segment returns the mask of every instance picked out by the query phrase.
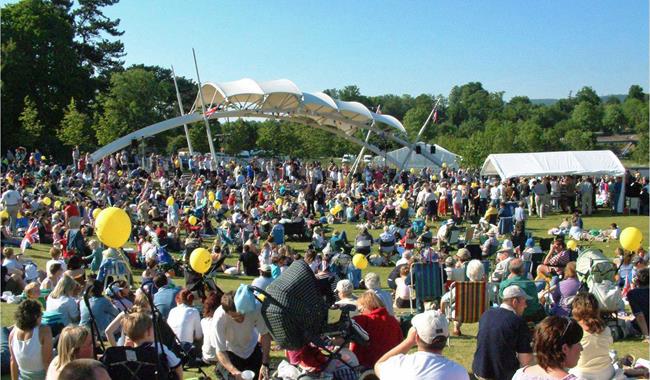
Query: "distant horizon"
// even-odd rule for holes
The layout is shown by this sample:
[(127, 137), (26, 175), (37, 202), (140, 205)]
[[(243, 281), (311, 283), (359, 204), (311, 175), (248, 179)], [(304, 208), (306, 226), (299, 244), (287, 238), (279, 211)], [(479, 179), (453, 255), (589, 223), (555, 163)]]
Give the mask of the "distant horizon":
[[(647, 93), (650, 89), (649, 78), (648, 1), (628, 1), (620, 2), (578, 0), (570, 2), (524, 2), (505, 0), (497, 3), (472, 0), (460, 3), (449, 1), (414, 1), (406, 3), (394, 1), (361, 1), (299, 2), (286, 0), (274, 2), (214, 2), (205, 0), (160, 2), (123, 0), (116, 4), (102, 9), (106, 17), (122, 19), (118, 28), (126, 33), (119, 38), (125, 45), (125, 67), (139, 64), (169, 68), (173, 65), (178, 75), (197, 81), (191, 47), (195, 47), (202, 81), (225, 82), (246, 78), (262, 81), (285, 78), (294, 82), (301, 90), (312, 92), (355, 85), (367, 96), (438, 94), (448, 96), (453, 86), (480, 81), (489, 92), (503, 91), (505, 101), (519, 95), (533, 99), (561, 99), (588, 85), (600, 95), (626, 94), (631, 85), (640, 85)], [(17, 1), (0, 0), (3, 6)]]

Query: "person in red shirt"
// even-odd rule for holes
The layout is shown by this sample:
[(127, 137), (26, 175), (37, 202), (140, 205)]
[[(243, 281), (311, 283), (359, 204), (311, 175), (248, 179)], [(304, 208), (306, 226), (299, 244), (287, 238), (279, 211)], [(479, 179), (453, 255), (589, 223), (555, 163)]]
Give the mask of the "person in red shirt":
[(402, 341), (403, 336), (399, 323), (395, 317), (389, 315), (380, 298), (372, 291), (367, 291), (360, 296), (357, 301), (357, 306), (361, 314), (352, 318), (369, 334), (369, 342), (363, 346), (352, 342), (350, 348), (357, 357), (360, 365), (366, 368), (373, 368), (379, 358)]
[(75, 202), (67, 201), (65, 203), (64, 213), (65, 217), (66, 224), (72, 217), (79, 217), (80, 215), (78, 207), (77, 207)]

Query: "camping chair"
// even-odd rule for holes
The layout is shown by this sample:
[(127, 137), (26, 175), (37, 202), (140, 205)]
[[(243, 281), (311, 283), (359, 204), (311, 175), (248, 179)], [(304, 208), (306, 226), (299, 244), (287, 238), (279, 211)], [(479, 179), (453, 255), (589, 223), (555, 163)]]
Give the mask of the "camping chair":
[(548, 252), (554, 239), (552, 238), (541, 238), (539, 242), (541, 250), (544, 252)]
[(467, 244), (473, 240), (475, 231), (475, 228), (470, 226), (471, 227), (467, 227), (464, 239), (463, 240), (466, 246)]
[[(475, 323), (479, 321), (483, 313), (487, 310), (489, 303), (487, 288), (487, 283), (484, 281), (477, 282), (465, 281), (459, 281), (451, 284), (450, 291), (455, 288), (455, 308), (454, 317), (449, 319), (464, 323)], [(451, 316), (451, 303), (446, 312), (447, 316)], [(448, 343), (450, 346), (450, 339)]]
[(547, 253), (541, 252), (537, 253), (533, 253), (531, 257), (531, 259), (530, 272), (533, 277), (533, 279), (536, 275), (536, 270), (538, 266), (542, 263), (546, 254)]
[(448, 242), (448, 245), (454, 245), (458, 244), (460, 237), (460, 230), (458, 229), (452, 229), (450, 235)]
[(109, 347), (103, 356), (102, 361), (112, 379), (161, 380), (173, 379), (172, 378), (165, 360), (160, 360), (155, 346), (149, 345), (134, 348), (124, 346), (114, 347)]
[(416, 304), (417, 312), (424, 312), (424, 302), (427, 301), (439, 300), (442, 296), (443, 292), (443, 271), (441, 265), (435, 261), (430, 263), (414, 263), (411, 269), (410, 285), (414, 286), (416, 297)]
[(133, 285), (133, 280), (132, 275), (126, 263), (120, 260), (111, 259), (107, 259), (101, 266), (99, 270), (98, 280), (104, 282), (104, 289), (109, 281), (109, 277), (112, 277), (114, 281), (120, 278), (124, 278), (129, 284)]

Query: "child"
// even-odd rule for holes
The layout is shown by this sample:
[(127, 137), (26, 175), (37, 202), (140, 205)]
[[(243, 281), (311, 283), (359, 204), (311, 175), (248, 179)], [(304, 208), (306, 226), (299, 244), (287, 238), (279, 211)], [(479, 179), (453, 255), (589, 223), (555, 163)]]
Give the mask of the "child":
[[(129, 342), (135, 347), (139, 347), (154, 346), (154, 342), (153, 321), (149, 315), (141, 312), (137, 312), (125, 315), (122, 324), (123, 331), (127, 337), (128, 342), (124, 345), (130, 345)], [(156, 344), (155, 346), (159, 352), (158, 353), (166, 356), (168, 366), (176, 375), (178, 379), (182, 379), (183, 375), (181, 361), (167, 346)]]
[(41, 295), (39, 284), (36, 282), (30, 282), (24, 289), (25, 300), (26, 299), (30, 299), (38, 302)]
[(41, 284), (41, 290), (51, 290), (54, 288), (65, 272), (60, 262), (56, 262), (51, 265), (48, 270), (47, 277)]
[(142, 274), (142, 281), (145, 282), (145, 280), (151, 280), (159, 273), (158, 262), (156, 257), (151, 257), (146, 259), (146, 267), (147, 267), (143, 273)]
[(84, 257), (83, 260), (86, 264), (89, 264), (91, 271), (95, 273), (98, 271), (102, 260), (102, 249), (97, 240), (93, 239), (87, 244), (92, 252), (90, 255)]
[(405, 265), (400, 268), (400, 277), (395, 280), (396, 285), (395, 300), (395, 307), (400, 308), (406, 308), (410, 307), (411, 303), (411, 290), (410, 286), (406, 285), (406, 280), (409, 273), (409, 265)]
[(49, 275), (50, 272), (50, 268), (53, 264), (57, 263), (61, 264), (61, 266), (64, 272), (67, 270), (67, 266), (65, 262), (66, 261), (61, 258), (62, 253), (61, 249), (57, 247), (52, 247), (49, 251), (50, 257), (51, 255), (51, 260), (48, 260), (46, 264), (46, 271)]

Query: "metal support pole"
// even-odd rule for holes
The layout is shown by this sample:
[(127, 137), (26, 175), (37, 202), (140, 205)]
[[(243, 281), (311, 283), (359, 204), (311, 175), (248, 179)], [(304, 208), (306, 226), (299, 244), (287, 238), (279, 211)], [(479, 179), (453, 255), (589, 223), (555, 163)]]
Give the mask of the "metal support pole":
[[(365, 152), (365, 147), (366, 146), (362, 147), (357, 157), (350, 173), (352, 177), (357, 171), (362, 159), (363, 159), (363, 155)], [(372, 132), (373, 131), (369, 130), (365, 139), (365, 143), (368, 143), (370, 137)], [(373, 120), (373, 124), (374, 126), (374, 122)]]
[[(182, 116), (186, 115), (184, 113), (181, 96), (179, 90), (175, 73), (173, 66), (171, 66), (175, 88), (176, 90), (177, 99), (180, 112), (180, 115)], [(194, 155), (193, 149), (190, 138), (187, 124), (183, 124), (187, 142), (188, 147), (190, 155)]]
[(198, 86), (201, 103), (202, 113), (204, 122), (206, 129), (207, 137), (212, 158), (216, 163), (216, 154), (213, 143), (211, 131), (208, 119), (205, 115), (206, 110), (205, 109), (205, 105), (203, 96), (202, 91), (202, 87), (197, 64), (196, 56), (194, 48), (192, 48), (196, 72), (197, 76)]
[(409, 148), (407, 155), (401, 164), (393, 179), (393, 183), (398, 179), (406, 164), (409, 160), (412, 154), (413, 150), (418, 142), (426, 126), (430, 120), (433, 116), (441, 99), (437, 99), (431, 112), (428, 117), (423, 124), (418, 133), (413, 144)]

